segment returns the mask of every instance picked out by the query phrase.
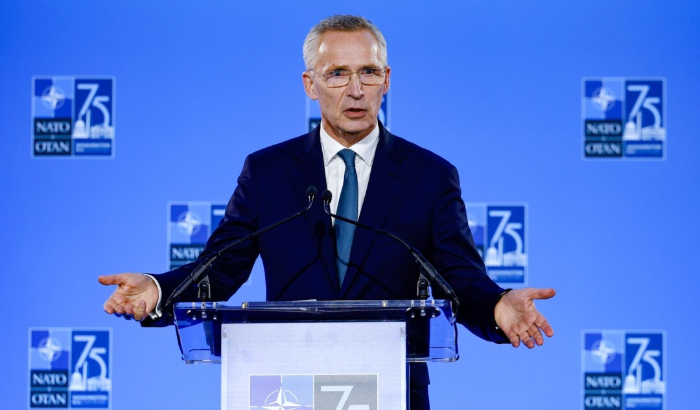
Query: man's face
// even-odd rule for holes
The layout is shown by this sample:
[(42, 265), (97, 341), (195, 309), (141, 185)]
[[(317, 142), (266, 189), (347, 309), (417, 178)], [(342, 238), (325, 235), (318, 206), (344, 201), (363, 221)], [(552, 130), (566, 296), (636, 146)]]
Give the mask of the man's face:
[(303, 77), (306, 92), (309, 97), (319, 102), (325, 130), (335, 139), (345, 146), (349, 146), (365, 137), (375, 126), (383, 95), (387, 92), (389, 86), (390, 68), (386, 66), (386, 75), (383, 83), (378, 85), (369, 85), (361, 84), (358, 75), (353, 75), (348, 85), (335, 88), (328, 87), (323, 75), (333, 70), (349, 70), (354, 72), (364, 68), (384, 68), (378, 56), (378, 44), (369, 30), (357, 32), (340, 32), (336, 31), (326, 32), (321, 36), (317, 62), (312, 72), (304, 72)]

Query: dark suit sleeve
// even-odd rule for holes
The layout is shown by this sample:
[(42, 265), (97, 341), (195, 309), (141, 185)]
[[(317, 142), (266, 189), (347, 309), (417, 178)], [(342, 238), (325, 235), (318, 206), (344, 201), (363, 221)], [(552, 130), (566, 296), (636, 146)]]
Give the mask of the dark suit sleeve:
[[(460, 302), (457, 320), (476, 335), (486, 340), (503, 343), (508, 341), (505, 335), (496, 325), (494, 317), (494, 308), (504, 290), (487, 276), (484, 264), (475, 246), (468, 223), (465, 205), (462, 199), (458, 173), (455, 167), (450, 165), (441, 179), (434, 209), (432, 228), (433, 230), (431, 256), (437, 269), (451, 285), (457, 294)], [(433, 286), (433, 293), (438, 298), (445, 298), (441, 291)]]
[[(204, 249), (196, 261), (182, 266), (166, 273), (153, 275), (161, 286), (162, 294), (161, 304), (165, 302), (168, 298), (184, 279), (203, 262), (232, 242), (258, 229), (258, 189), (254, 177), (256, 165), (255, 157), (251, 155), (246, 160), (242, 171), (238, 179), (238, 185), (228, 203), (224, 217), (221, 221), (208, 240)], [(229, 249), (218, 258), (208, 271), (213, 300), (228, 300), (245, 282), (248, 278), (259, 253), (257, 240), (253, 238), (245, 241)], [(195, 284), (181, 296), (180, 301), (195, 301), (197, 297), (197, 290)], [(172, 323), (165, 314), (160, 320), (154, 322), (149, 319), (143, 322), (143, 326), (165, 326)]]

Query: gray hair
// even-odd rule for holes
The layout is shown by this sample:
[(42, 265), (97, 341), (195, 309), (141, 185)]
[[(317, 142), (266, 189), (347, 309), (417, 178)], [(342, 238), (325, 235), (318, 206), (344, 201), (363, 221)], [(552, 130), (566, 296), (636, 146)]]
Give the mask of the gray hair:
[(329, 31), (356, 32), (366, 30), (370, 31), (375, 38), (378, 44), (378, 57), (383, 65), (387, 66), (387, 46), (385, 38), (379, 29), (368, 20), (360, 16), (346, 15), (334, 15), (321, 21), (309, 31), (304, 42), (303, 49), (303, 56), (305, 64), (307, 70), (311, 70), (318, 61), (318, 52), (321, 35)]

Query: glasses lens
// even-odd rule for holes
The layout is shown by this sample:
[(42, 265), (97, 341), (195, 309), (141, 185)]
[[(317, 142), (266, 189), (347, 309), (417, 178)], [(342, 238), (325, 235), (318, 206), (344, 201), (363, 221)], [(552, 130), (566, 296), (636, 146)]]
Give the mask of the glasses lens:
[(377, 85), (382, 83), (384, 79), (384, 74), (383, 70), (375, 69), (373, 70), (369, 70), (366, 72), (362, 72), (359, 74), (360, 80), (363, 84), (370, 85)]
[(351, 75), (340, 75), (336, 76), (331, 76), (327, 78), (326, 79), (327, 85), (330, 87), (338, 87), (343, 86), (348, 84)]
[(378, 85), (383, 83), (385, 75), (385, 71), (382, 69), (365, 69), (355, 72), (345, 71), (334, 71), (324, 75), (328, 87), (342, 87), (348, 85), (352, 77), (356, 72), (358, 76), (361, 83), (367, 85)]

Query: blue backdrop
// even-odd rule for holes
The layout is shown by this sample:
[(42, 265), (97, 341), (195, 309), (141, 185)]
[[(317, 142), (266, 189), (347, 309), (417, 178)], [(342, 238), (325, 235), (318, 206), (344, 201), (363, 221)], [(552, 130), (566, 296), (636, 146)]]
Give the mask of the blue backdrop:
[[(219, 366), (189, 366), (180, 361), (174, 329), (148, 329), (104, 314), (101, 306), (112, 290), (97, 284), (97, 275), (127, 271), (161, 272), (167, 268), (167, 204), (176, 201), (228, 201), (246, 153), (306, 132), (306, 103), (301, 80), (301, 45), (308, 30), (323, 17), (338, 13), (364, 14), (382, 29), (390, 47), (392, 131), (447, 158), (459, 168), (465, 202), (528, 204), (529, 285), (557, 288), (556, 299), (537, 303), (555, 328), (555, 337), (532, 351), (485, 343), (462, 329), (459, 345), (462, 357), (455, 365), (431, 364), (433, 408), (501, 409), (505, 408), (582, 409), (581, 334), (585, 329), (660, 330), (666, 331), (667, 409), (689, 408), (696, 399), (698, 380), (694, 347), (698, 339), (697, 270), (698, 184), (699, 122), (700, 2), (622, 1), (377, 2), (373, 4), (321, 2), (127, 1), (48, 1), (14, 2), (3, 0), (0, 9), (0, 76), (3, 80), (1, 128), (4, 148), (0, 151), (3, 282), (0, 295), (4, 308), (0, 343), (1, 408), (22, 409), (28, 402), (27, 334), (30, 327), (111, 327), (113, 331), (113, 408), (219, 408)], [(666, 82), (667, 152), (665, 160), (588, 160), (582, 156), (582, 79), (591, 77), (664, 78)], [(115, 77), (115, 158), (32, 158), (32, 79), (36, 76)], [(262, 268), (256, 264), (251, 285), (245, 286), (231, 301), (264, 300)]]

